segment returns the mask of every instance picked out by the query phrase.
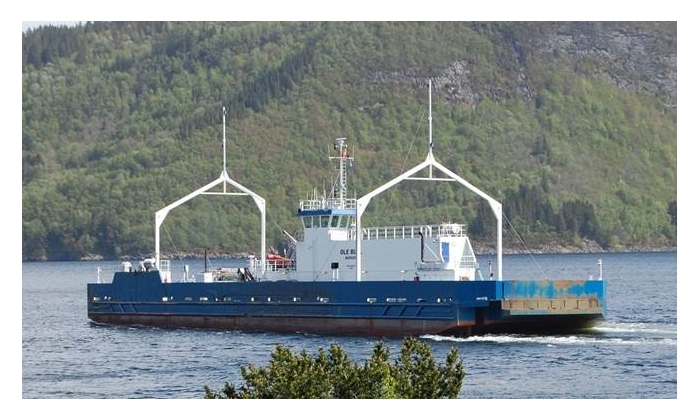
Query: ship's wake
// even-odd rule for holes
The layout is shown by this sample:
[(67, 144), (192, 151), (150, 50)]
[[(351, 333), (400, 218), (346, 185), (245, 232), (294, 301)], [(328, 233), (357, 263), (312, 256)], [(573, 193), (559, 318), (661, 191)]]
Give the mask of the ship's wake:
[(653, 343), (660, 345), (677, 346), (677, 324), (604, 322), (598, 326), (591, 328), (584, 333), (560, 335), (534, 335), (504, 334), (494, 335), (490, 334), (470, 336), (465, 338), (460, 337), (433, 335), (422, 335), (423, 339), (439, 342), (472, 343), (515, 344), (543, 344), (548, 346), (591, 345), (607, 344), (614, 345), (646, 345)]

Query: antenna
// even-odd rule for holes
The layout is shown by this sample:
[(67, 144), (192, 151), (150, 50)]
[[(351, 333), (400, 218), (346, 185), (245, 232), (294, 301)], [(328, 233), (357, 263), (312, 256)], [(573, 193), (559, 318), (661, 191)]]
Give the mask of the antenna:
[(347, 194), (347, 177), (348, 165), (352, 164), (353, 157), (349, 156), (346, 143), (347, 137), (340, 137), (335, 139), (334, 150), (338, 151), (338, 157), (330, 157), (331, 160), (335, 159), (339, 159), (338, 172), (338, 176), (334, 184), (333, 188), (339, 195), (335, 198), (340, 198), (341, 207), (345, 209), (345, 202)]
[[(429, 159), (432, 159), (433, 154), (432, 151), (433, 147), (432, 128), (432, 81), (433, 80), (429, 79), (429, 114), (428, 118), (429, 122), (429, 148), (428, 153)], [(432, 178), (433, 176), (433, 167), (431, 164), (428, 169), (429, 171), (429, 177)]]
[(223, 118), (223, 132), (222, 141), (223, 161), (223, 171), (226, 172), (226, 110), (225, 105), (222, 110)]
[(429, 114), (428, 118), (429, 122), (429, 153), (432, 154), (433, 143), (432, 134), (432, 81), (433, 80), (429, 79)]

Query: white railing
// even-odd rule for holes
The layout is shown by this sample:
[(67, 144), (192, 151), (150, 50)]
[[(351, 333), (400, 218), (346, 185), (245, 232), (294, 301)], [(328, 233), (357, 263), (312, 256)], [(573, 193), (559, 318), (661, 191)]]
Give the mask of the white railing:
[(463, 237), (467, 236), (467, 232), (466, 225), (462, 224), (451, 224), (427, 225), (393, 226), (387, 227), (370, 227), (362, 229), (363, 235), (363, 240), (372, 239), (402, 239), (419, 237), (421, 234), (425, 237), (431, 237), (435, 236), (444, 237)]
[(292, 271), (296, 271), (296, 260), (284, 260), (286, 261), (278, 260), (271, 260), (267, 259), (266, 262), (266, 271), (283, 271), (287, 270)]
[(338, 198), (322, 198), (320, 199), (315, 199), (301, 200), (299, 206), (300, 210), (306, 211), (307, 210), (339, 209), (356, 209), (356, 199)]

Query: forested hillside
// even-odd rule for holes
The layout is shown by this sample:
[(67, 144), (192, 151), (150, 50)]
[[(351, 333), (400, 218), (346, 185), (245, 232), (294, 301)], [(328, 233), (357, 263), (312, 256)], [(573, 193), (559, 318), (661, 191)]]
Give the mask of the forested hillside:
[[(676, 247), (677, 142), (676, 103), (676, 23), (454, 22), (92, 22), (76, 27), (41, 27), (22, 34), (22, 252), (24, 260), (52, 260), (149, 255), (154, 249), (154, 212), (217, 178), (222, 170), (222, 107), (226, 107), (227, 171), (231, 177), (267, 199), (267, 243), (278, 248), (287, 246), (282, 230), (299, 231), (298, 200), (329, 190), (335, 176), (328, 149), (336, 137), (347, 137), (355, 160), (349, 180), (351, 194), (361, 196), (425, 159), (428, 145), (428, 79), (432, 79), (434, 153), (438, 161), (504, 204), (504, 246), (511, 249), (643, 249)], [(200, 197), (170, 213), (162, 231), (162, 251), (167, 254), (202, 253), (205, 248), (217, 253), (248, 253), (259, 249), (259, 212), (250, 198)], [(494, 222), (484, 202), (455, 183), (404, 184), (374, 199), (362, 223), (380, 225), (451, 222), (468, 223), (474, 245), (486, 252), (494, 243)]]

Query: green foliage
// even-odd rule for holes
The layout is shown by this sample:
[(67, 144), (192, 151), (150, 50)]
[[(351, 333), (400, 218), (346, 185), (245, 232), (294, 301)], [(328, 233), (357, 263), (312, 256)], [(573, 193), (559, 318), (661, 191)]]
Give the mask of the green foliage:
[(387, 345), (379, 341), (375, 346), (371, 358), (362, 365), (352, 362), (339, 345), (333, 344), (328, 352), (320, 349), (315, 357), (305, 351), (295, 354), (287, 347), (278, 345), (272, 353), (268, 366), (259, 367), (253, 366), (240, 368), (245, 384), (237, 387), (228, 381), (220, 391), (213, 390), (205, 385), (205, 399), (226, 398), (261, 399), (356, 399), (411, 398), (416, 399), (457, 398), (465, 375), (464, 367), (455, 348), (450, 349), (444, 365), (436, 363), (429, 345), (411, 336), (403, 340), (399, 357), (392, 363)]
[[(292, 233), (300, 227), (294, 215), (299, 200), (330, 186), (334, 170), (326, 155), (333, 138), (347, 136), (356, 159), (350, 178), (350, 192), (362, 195), (424, 159), (427, 145), (426, 78), (433, 78), (433, 136), (436, 159), (504, 204), (508, 218), (532, 239), (530, 246), (590, 239), (610, 247), (673, 246), (676, 240), (675, 206), (677, 186), (675, 86), (652, 89), (666, 71), (674, 72), (675, 64), (675, 25), (650, 23), (366, 22), (94, 22), (75, 27), (41, 27), (22, 34), (22, 201), (23, 259), (76, 259), (92, 253), (109, 258), (153, 252), (153, 212), (216, 178), (221, 170), (221, 109), (227, 107), (227, 170), (232, 177), (268, 200), (268, 223), (280, 228), (267, 231), (269, 243), (285, 243), (282, 228)], [(259, 249), (256, 206), (244, 200), (211, 201), (197, 199), (169, 215), (164, 225), (173, 240), (165, 243), (164, 253), (194, 252), (217, 247), (223, 252), (249, 252)], [(438, 187), (389, 193), (368, 210), (366, 221), (383, 225), (394, 223), (438, 223), (444, 218), (469, 224), (477, 246), (491, 243), (494, 220), (481, 201), (459, 189)], [(645, 44), (620, 50), (606, 44), (605, 54), (594, 54), (584, 40), (601, 43), (611, 30)], [(517, 245), (515, 238), (504, 236), (505, 246)], [(560, 42), (568, 34), (581, 45)]]
[[(543, 234), (550, 233), (570, 238), (582, 238), (592, 240), (607, 246), (608, 242), (607, 238), (603, 235), (593, 207), (590, 203), (579, 199), (564, 201), (559, 211), (555, 211), (542, 185), (528, 187), (522, 183), (518, 191), (510, 190), (506, 192), (505, 204), (503, 210), (506, 215), (515, 215), (511, 222), (518, 226), (520, 231), (532, 234), (537, 233)], [(477, 235), (483, 234), (481, 225), (475, 225)]]

